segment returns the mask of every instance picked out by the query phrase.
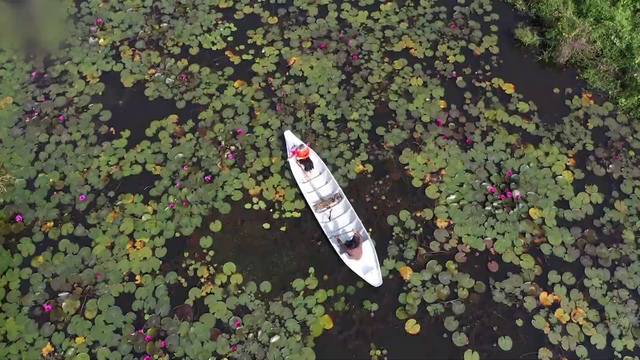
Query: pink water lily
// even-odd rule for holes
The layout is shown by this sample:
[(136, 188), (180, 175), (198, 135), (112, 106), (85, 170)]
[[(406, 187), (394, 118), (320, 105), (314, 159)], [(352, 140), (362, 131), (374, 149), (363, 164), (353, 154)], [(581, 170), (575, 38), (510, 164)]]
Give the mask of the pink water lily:
[(189, 204), (188, 201), (184, 200), (186, 201), (183, 201), (183, 205), (186, 206)]
[(188, 166), (186, 165), (184, 165), (183, 168), (184, 170), (188, 170)]
[(452, 75), (454, 78), (457, 77), (457, 73), (454, 71), (453, 70)]
[(348, 45), (352, 45), (353, 44), (353, 40), (349, 40), (348, 43)]
[(229, 158), (227, 159), (234, 159), (234, 157), (232, 153), (229, 153), (227, 157)]
[(281, 90), (281, 95), (285, 95), (285, 90)]
[(79, 200), (82, 201), (84, 201), (86, 199), (86, 195), (83, 194), (79, 196)]
[(232, 351), (236, 351), (237, 350), (237, 346), (236, 345), (232, 345), (232, 347), (231, 345)]
[(240, 128), (236, 130), (237, 134), (243, 134), (243, 129)]
[(512, 192), (511, 191), (507, 191), (506, 194), (507, 197), (511, 198), (512, 196)]
[(103, 23), (103, 19), (102, 18), (98, 18), (97, 21), (98, 24), (102, 24)]
[(32, 77), (35, 77), (37, 74), (36, 70), (35, 72), (34, 70), (31, 74)]
[(519, 199), (521, 198), (521, 194), (519, 190), (514, 190), (513, 195), (513, 196), (515, 199)]
[(340, 39), (344, 38), (344, 34), (342, 31), (339, 36)]
[(181, 185), (178, 181), (175, 185), (175, 187), (178, 187), (178, 189)]
[(171, 209), (175, 208), (175, 204), (174, 203), (170, 203), (169, 206)]
[(52, 305), (50, 304), (46, 304), (46, 303), (42, 305), (44, 309), (45, 312), (50, 312), (52, 309)]
[(145, 355), (143, 358), (143, 360), (151, 360), (151, 356), (149, 355)]
[(64, 121), (65, 119), (66, 118), (62, 115), (60, 115), (59, 118), (60, 121)]
[(205, 181), (209, 182), (211, 181), (211, 177), (212, 176), (208, 175), (204, 177)]
[(510, 176), (513, 175), (513, 171), (511, 170), (507, 170), (507, 174)]
[(164, 339), (162, 342), (161, 340), (161, 345), (162, 347), (166, 347), (167, 343)]
[(21, 214), (17, 214), (15, 217), (15, 221), (18, 222), (24, 221), (23, 220), (23, 216)]
[(491, 193), (495, 193), (496, 190), (495, 187), (491, 186), (489, 186), (488, 191)]
[(325, 49), (326, 48), (326, 44), (322, 43), (320, 47), (322, 48), (320, 49)]
[(437, 122), (438, 126), (442, 126), (443, 123), (441, 119), (439, 118), (438, 117)]
[(277, 105), (276, 108), (277, 111), (279, 111), (283, 108), (282, 107), (281, 105)]
[(138, 330), (138, 333), (142, 334), (143, 332), (144, 334), (144, 328), (143, 330), (142, 328)]
[(472, 140), (467, 138), (466, 141), (466, 143), (470, 145), (472, 142)]
[(238, 328), (242, 326), (242, 324), (240, 320), (239, 320), (235, 322), (235, 327)]
[(446, 135), (442, 135), (443, 140), (444, 139), (448, 139), (448, 136)]
[(352, 59), (355, 59), (353, 60), (358, 59), (358, 55), (357, 54), (353, 54), (352, 57)]
[(452, 24), (451, 27), (453, 29), (455, 29), (457, 27), (456, 24)]
[(152, 337), (150, 335), (146, 335), (145, 337), (145, 341), (149, 342), (152, 341)]
[(502, 200), (503, 200), (507, 197), (504, 195), (499, 195), (498, 197)]
[(102, 275), (100, 275), (102, 274), (98, 272), (96, 275), (96, 278), (100, 279)]

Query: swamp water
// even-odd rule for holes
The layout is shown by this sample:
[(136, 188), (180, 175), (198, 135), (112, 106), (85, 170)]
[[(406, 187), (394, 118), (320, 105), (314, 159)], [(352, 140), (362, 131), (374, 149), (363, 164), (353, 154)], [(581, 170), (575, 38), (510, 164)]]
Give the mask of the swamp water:
[[(512, 31), (521, 19), (510, 7), (498, 1), (307, 1), (279, 2), (208, 0), (160, 1), (133, 0), (128, 2), (94, 1), (67, 3), (71, 35), (64, 50), (44, 59), (20, 60), (4, 49), (0, 103), (2, 167), (0, 277), (0, 357), (10, 359), (164, 359), (465, 358), (634, 358), (640, 336), (637, 301), (640, 278), (637, 243), (638, 211), (638, 126), (615, 112), (614, 106), (583, 88), (572, 71), (546, 69), (529, 53), (514, 46)], [(327, 162), (374, 239), (386, 280), (379, 289), (363, 284), (335, 255), (303, 200), (284, 162), (283, 129), (290, 129), (310, 144)]]

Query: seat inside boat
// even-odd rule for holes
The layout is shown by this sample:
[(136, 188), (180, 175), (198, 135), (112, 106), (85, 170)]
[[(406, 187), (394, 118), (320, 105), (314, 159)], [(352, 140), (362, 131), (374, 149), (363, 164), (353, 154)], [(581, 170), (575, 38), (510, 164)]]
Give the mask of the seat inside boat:
[(344, 197), (340, 191), (337, 192), (317, 202), (313, 205), (314, 211), (317, 213), (321, 213), (330, 209), (341, 201)]

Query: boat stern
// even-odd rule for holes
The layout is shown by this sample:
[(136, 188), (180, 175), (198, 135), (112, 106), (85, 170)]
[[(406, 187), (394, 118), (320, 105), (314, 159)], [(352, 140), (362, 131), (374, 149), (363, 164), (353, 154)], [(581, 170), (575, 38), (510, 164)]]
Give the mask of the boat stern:
[(381, 272), (379, 267), (371, 269), (363, 275), (361, 277), (365, 279), (369, 284), (375, 287), (378, 287), (382, 285), (383, 281)]

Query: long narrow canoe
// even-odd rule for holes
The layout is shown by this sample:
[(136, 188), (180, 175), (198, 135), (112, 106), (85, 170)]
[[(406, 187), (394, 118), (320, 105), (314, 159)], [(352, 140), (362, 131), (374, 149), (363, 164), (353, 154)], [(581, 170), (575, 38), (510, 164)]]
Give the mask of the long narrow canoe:
[[(284, 133), (287, 149), (287, 154), (290, 167), (294, 177), (302, 193), (329, 241), (344, 263), (353, 271), (374, 287), (379, 287), (383, 283), (379, 262), (373, 241), (341, 188), (323, 161), (311, 148), (310, 157), (314, 164), (314, 169), (307, 174), (292, 155), (292, 150), (304, 143), (287, 129)], [(357, 230), (362, 236), (363, 255), (358, 261), (350, 258), (343, 247), (336, 238), (337, 235), (343, 243), (349, 240), (353, 235), (353, 230)]]

